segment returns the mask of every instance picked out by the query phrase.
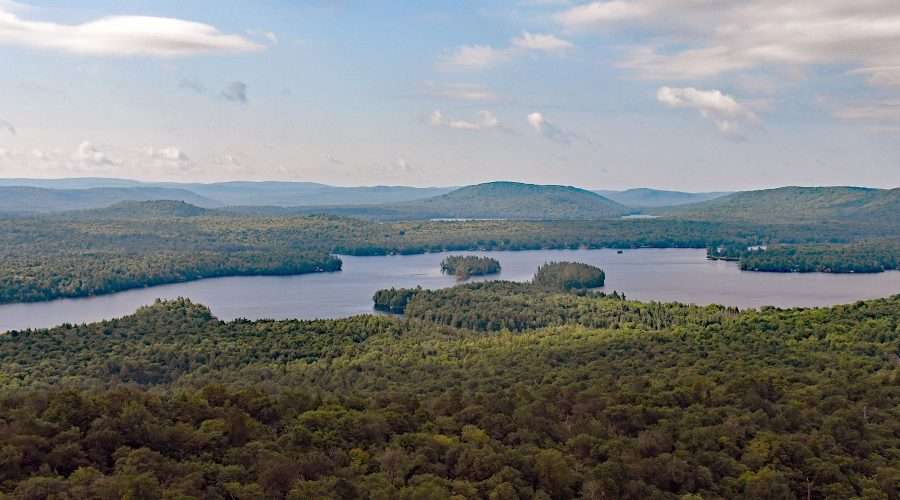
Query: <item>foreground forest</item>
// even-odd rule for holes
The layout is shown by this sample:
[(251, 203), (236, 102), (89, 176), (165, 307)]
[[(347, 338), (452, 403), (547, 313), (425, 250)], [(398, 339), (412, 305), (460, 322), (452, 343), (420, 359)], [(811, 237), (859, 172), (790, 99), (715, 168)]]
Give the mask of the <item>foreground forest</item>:
[(518, 250), (556, 248), (622, 248), (655, 247), (708, 248), (722, 245), (738, 248), (765, 243), (834, 245), (869, 240), (895, 239), (898, 232), (887, 220), (883, 224), (865, 223), (772, 224), (702, 222), (679, 220), (513, 221), (406, 222), (382, 223), (329, 216), (274, 216), (244, 215), (204, 209), (180, 202), (123, 203), (108, 209), (31, 217), (0, 217), (0, 303), (47, 300), (55, 298), (88, 296), (153, 285), (218, 276), (257, 274), (296, 274), (339, 270), (341, 262), (331, 254), (367, 255), (408, 254), (448, 250)]
[(164, 498), (197, 499), (316, 498), (429, 499), (433, 498), (746, 499), (899, 499), (900, 473), (900, 296), (824, 309), (756, 310), (632, 302), (617, 296), (557, 292), (524, 284), (482, 283), (415, 295), (404, 318), (368, 316), (328, 321), (217, 321), (205, 307), (183, 300), (157, 303), (121, 320), (0, 335), (0, 498)]

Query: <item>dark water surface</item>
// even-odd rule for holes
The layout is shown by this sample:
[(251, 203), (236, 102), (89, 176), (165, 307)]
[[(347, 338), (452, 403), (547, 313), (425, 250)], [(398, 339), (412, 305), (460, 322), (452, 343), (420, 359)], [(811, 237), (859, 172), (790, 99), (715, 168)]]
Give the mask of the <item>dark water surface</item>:
[[(54, 326), (64, 323), (92, 322), (126, 315), (158, 298), (186, 297), (208, 306), (217, 317), (226, 320), (242, 317), (250, 319), (335, 318), (372, 312), (372, 296), (377, 289), (421, 286), (431, 288), (452, 286), (456, 279), (440, 274), (439, 263), (449, 252), (410, 256), (354, 257), (343, 256), (344, 268), (342, 272), (282, 277), (245, 277), (219, 278), (134, 290), (96, 297), (0, 306), (0, 331)], [(598, 265), (607, 272), (606, 290), (625, 292), (628, 298), (640, 300), (675, 301), (700, 304), (716, 303), (741, 307), (778, 306), (824, 306), (900, 294), (900, 272), (895, 271), (877, 274), (788, 274), (741, 272), (735, 262), (706, 261), (704, 249), (639, 249), (617, 254), (616, 250), (553, 250), (510, 252), (452, 252), (456, 254), (486, 254), (500, 260), (503, 272), (488, 279), (529, 280), (538, 266), (548, 261), (570, 260)]]

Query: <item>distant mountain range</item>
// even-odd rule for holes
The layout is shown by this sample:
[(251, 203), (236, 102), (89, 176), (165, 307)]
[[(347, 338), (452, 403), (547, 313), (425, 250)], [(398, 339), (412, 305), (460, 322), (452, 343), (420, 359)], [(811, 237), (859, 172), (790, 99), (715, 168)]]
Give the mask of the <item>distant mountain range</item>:
[(695, 220), (729, 220), (772, 223), (841, 220), (874, 220), (884, 218), (897, 219), (900, 215), (900, 189), (887, 190), (858, 187), (792, 187), (740, 192), (700, 203), (657, 209), (655, 214)]
[(222, 207), (222, 203), (183, 189), (152, 187), (98, 187), (83, 189), (51, 189), (21, 186), (0, 187), (0, 212), (15, 213), (42, 213), (99, 208), (106, 207), (119, 202), (130, 201), (171, 200), (186, 202), (201, 207)]
[(705, 201), (721, 197), (732, 193), (726, 192), (707, 192), (695, 193), (661, 190), (646, 188), (638, 188), (621, 191), (595, 190), (594, 192), (611, 200), (626, 206), (636, 208), (645, 208), (683, 205)]
[[(309, 182), (247, 182), (243, 181), (214, 183), (150, 183), (121, 179), (97, 178), (72, 178), (68, 179), (0, 179), (0, 187), (28, 187), (58, 190), (109, 188), (135, 188), (133, 201), (144, 200), (139, 189), (171, 189), (188, 191), (200, 197), (210, 200), (209, 204), (195, 203), (201, 206), (257, 206), (262, 205), (281, 206), (360, 205), (404, 202), (432, 197), (450, 192), (457, 188), (421, 188), (400, 186), (341, 187)], [(102, 195), (94, 205), (89, 203), (90, 193), (84, 193), (83, 202), (91, 205), (83, 208), (95, 208), (110, 205)], [(25, 211), (45, 212), (49, 209), (35, 205), (33, 209)], [(173, 200), (191, 201), (174, 196)]]
[[(783, 222), (896, 220), (900, 214), (900, 189), (887, 190), (858, 187), (789, 187), (732, 193), (690, 193), (642, 188), (623, 191), (591, 191), (569, 186), (528, 184), (513, 182), (492, 182), (459, 188), (422, 188), (387, 186), (361, 187), (340, 187), (301, 182), (231, 182), (207, 184), (149, 183), (119, 179), (78, 178), (51, 180), (19, 179), (0, 179), (0, 212), (25, 214), (101, 208), (119, 203), (164, 200), (180, 202), (202, 208), (263, 215), (326, 214), (382, 220), (473, 219), (529, 219), (562, 220), (607, 218), (638, 214), (680, 219), (774, 223)], [(139, 210), (140, 206), (124, 206), (131, 210)]]
[(560, 220), (593, 219), (615, 217), (630, 213), (630, 209), (593, 192), (569, 186), (539, 185), (511, 182), (490, 182), (457, 189), (451, 192), (434, 197), (402, 203), (350, 206), (264, 207), (253, 206), (229, 207), (229, 210), (261, 215), (312, 214), (325, 214), (379, 220), (479, 219), (542, 220)]

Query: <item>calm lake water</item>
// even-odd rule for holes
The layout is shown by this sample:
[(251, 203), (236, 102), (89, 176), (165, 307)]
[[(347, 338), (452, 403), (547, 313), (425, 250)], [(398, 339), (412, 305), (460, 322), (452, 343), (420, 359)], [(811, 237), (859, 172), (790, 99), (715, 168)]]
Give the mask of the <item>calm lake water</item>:
[[(438, 264), (448, 253), (409, 256), (353, 257), (343, 256), (344, 268), (342, 272), (282, 277), (244, 277), (220, 278), (134, 290), (104, 296), (26, 304), (0, 305), (0, 331), (54, 326), (65, 322), (74, 323), (92, 322), (126, 315), (158, 298), (186, 297), (208, 306), (217, 317), (226, 320), (242, 317), (250, 319), (335, 318), (373, 312), (372, 296), (377, 289), (396, 287), (440, 288), (455, 285), (455, 278), (441, 275)], [(685, 249), (639, 249), (618, 254), (615, 250), (563, 250), (508, 252), (452, 252), (458, 254), (489, 255), (501, 261), (502, 273), (488, 278), (521, 281), (529, 280), (538, 266), (548, 261), (575, 261), (598, 265), (606, 271), (606, 291), (619, 291), (634, 299), (706, 304), (716, 303), (741, 307), (778, 306), (825, 306), (900, 294), (900, 271), (875, 274), (788, 274), (741, 272), (735, 262), (706, 261), (705, 250)]]

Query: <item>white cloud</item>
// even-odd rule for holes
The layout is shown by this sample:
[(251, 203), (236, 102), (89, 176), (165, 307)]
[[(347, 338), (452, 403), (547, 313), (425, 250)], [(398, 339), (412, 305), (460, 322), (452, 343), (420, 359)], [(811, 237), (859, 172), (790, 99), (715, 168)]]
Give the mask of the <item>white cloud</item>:
[(682, 88), (660, 87), (657, 92), (657, 100), (668, 107), (673, 108), (693, 109), (697, 111), (704, 117), (714, 122), (721, 133), (735, 138), (741, 136), (742, 125), (758, 123), (758, 118), (755, 113), (732, 97), (717, 90), (700, 90), (693, 88)]
[(496, 128), (500, 126), (499, 120), (494, 114), (485, 110), (477, 112), (475, 120), (450, 119), (444, 116), (440, 110), (434, 110), (430, 116), (430, 124), (435, 127), (445, 127), (460, 130), (479, 130)]
[(580, 137), (571, 131), (562, 128), (551, 122), (540, 112), (531, 112), (526, 118), (529, 125), (539, 134), (546, 138), (562, 144), (569, 144)]
[(224, 34), (211, 25), (172, 18), (142, 16), (120, 16), (104, 17), (78, 25), (70, 25), (22, 19), (5, 3), (0, 5), (0, 44), (15, 45), (43, 49), (50, 49), (79, 54), (101, 56), (130, 56), (175, 57), (202, 54), (247, 52), (261, 50), (262, 46), (240, 36)]
[(430, 96), (448, 99), (456, 100), (477, 102), (492, 101), (498, 97), (490, 89), (482, 85), (466, 83), (457, 83), (437, 84), (433, 82), (426, 82), (425, 87), (425, 93)]
[(228, 84), (221, 94), (221, 97), (229, 101), (244, 104), (248, 102), (247, 91), (247, 86), (244, 82), (236, 81)]
[(572, 28), (587, 26), (610, 22), (637, 18), (647, 15), (649, 11), (648, 6), (640, 2), (630, 2), (618, 0), (612, 1), (596, 2), (575, 6), (556, 15), (557, 21), (566, 26)]
[(490, 46), (482, 45), (465, 45), (458, 47), (441, 61), (441, 67), (450, 69), (454, 68), (474, 70), (475, 69), (484, 69), (508, 60), (511, 58), (511, 53), (507, 50), (494, 48)]
[(37, 148), (33, 148), (31, 151), (31, 156), (38, 160), (46, 160), (51, 159), (52, 155), (49, 153)]
[(168, 147), (157, 149), (151, 148), (147, 148), (144, 150), (146, 155), (152, 158), (169, 161), (188, 161), (189, 157), (182, 151), (178, 147)]
[(170, 146), (157, 149), (150, 147), (143, 149), (144, 154), (152, 160), (152, 166), (158, 169), (170, 171), (184, 171), (192, 168), (192, 162), (188, 155), (178, 148), (173, 146)]
[(834, 116), (841, 119), (856, 121), (883, 122), (895, 122), (900, 121), (900, 99), (885, 99), (867, 103), (861, 103), (845, 104), (833, 110)]
[(497, 48), (486, 45), (465, 45), (457, 47), (453, 52), (441, 59), (437, 67), (447, 70), (457, 69), (472, 70), (482, 70), (513, 59), (530, 51), (536, 51), (548, 53), (558, 53), (574, 47), (572, 43), (550, 34), (534, 34), (524, 31), (521, 36), (511, 39), (508, 48)]
[(116, 165), (118, 162), (113, 160), (104, 152), (100, 150), (91, 143), (87, 141), (82, 141), (78, 146), (72, 156), (72, 160), (82, 167), (86, 169), (105, 167)]
[(515, 47), (530, 50), (536, 50), (548, 52), (554, 52), (563, 51), (575, 47), (572, 43), (550, 34), (535, 34), (527, 32), (523, 32), (521, 36), (513, 39), (511, 44)]
[(278, 45), (280, 40), (276, 33), (271, 31), (267, 31), (247, 30), (246, 33), (251, 36), (264, 38), (272, 45)]
[(895, 0), (866, 0), (851, 2), (844, 0), (705, 0), (677, 2), (666, 0), (614, 0), (595, 2), (566, 9), (555, 16), (564, 27), (636, 27), (647, 42), (632, 47), (622, 64), (646, 79), (700, 80), (728, 73), (769, 66), (795, 67), (799, 65), (849, 65), (867, 76), (869, 83), (900, 87), (900, 3)]

